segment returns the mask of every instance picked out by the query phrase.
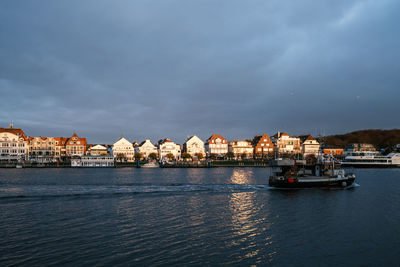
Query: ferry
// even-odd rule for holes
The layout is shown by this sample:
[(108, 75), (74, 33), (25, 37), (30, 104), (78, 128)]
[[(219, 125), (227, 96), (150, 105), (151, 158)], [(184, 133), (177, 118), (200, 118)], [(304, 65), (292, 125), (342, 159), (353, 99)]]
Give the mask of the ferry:
[(156, 162), (149, 162), (147, 163), (140, 167), (143, 168), (158, 168), (161, 166)]
[(348, 174), (341, 168), (339, 163), (334, 161), (311, 160), (295, 162), (297, 160), (287, 159), (275, 160), (272, 164), (273, 168), (273, 174), (269, 179), (269, 186), (280, 188), (289, 188), (293, 189), (300, 188), (347, 188), (353, 184), (356, 178), (354, 174), (350, 173)]
[(372, 168), (379, 167), (383, 168), (384, 167), (400, 167), (400, 153), (391, 153), (385, 156), (374, 153), (362, 152), (357, 153), (353, 153), (345, 157), (341, 164), (347, 167), (368, 167)]
[(71, 167), (96, 168), (102, 168), (106, 167), (110, 168), (114, 167), (114, 158), (111, 156), (94, 156), (86, 155), (84, 156), (78, 157), (71, 159)]

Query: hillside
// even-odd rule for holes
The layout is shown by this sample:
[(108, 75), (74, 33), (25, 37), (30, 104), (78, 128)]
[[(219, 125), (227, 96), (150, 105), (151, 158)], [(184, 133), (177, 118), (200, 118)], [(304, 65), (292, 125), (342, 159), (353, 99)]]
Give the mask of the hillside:
[(354, 143), (369, 143), (374, 145), (378, 149), (387, 148), (400, 143), (400, 129), (385, 130), (373, 129), (368, 130), (362, 130), (349, 133), (341, 135), (336, 135), (328, 136), (323, 138), (323, 143), (344, 148), (347, 144)]

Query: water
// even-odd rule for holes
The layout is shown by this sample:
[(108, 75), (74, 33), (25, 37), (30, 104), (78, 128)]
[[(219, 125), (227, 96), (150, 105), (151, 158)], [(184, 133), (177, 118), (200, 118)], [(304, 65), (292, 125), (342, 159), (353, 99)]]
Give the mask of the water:
[(330, 266), (334, 265), (379, 266), (400, 266), (400, 169), (374, 169), (352, 170), (357, 176), (356, 182), (360, 185), (346, 190), (327, 190), (315, 189), (293, 190), (275, 190), (267, 186), (270, 169), (260, 168), (170, 169), (0, 169), (0, 266), (33, 266), (56, 265), (82, 266), (95, 265), (103, 266), (192, 265), (261, 265), (284, 266)]

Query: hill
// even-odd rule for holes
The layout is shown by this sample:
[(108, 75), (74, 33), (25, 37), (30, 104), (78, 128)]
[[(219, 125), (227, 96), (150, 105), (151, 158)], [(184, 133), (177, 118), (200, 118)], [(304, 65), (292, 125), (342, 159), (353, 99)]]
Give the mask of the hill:
[(323, 143), (327, 145), (342, 147), (344, 148), (347, 144), (354, 143), (366, 143), (373, 144), (377, 149), (381, 149), (391, 147), (396, 144), (400, 144), (400, 129), (385, 130), (375, 129), (371, 129), (369, 130), (362, 130), (349, 133), (341, 135), (336, 135), (328, 136), (323, 138)]

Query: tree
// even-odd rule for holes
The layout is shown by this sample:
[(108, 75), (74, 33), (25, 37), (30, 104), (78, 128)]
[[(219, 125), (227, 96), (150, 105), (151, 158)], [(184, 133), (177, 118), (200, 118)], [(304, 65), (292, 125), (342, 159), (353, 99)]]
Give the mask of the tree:
[(169, 153), (165, 156), (170, 160), (171, 160), (175, 158), (175, 156), (171, 153)]
[(203, 158), (203, 154), (201, 153), (196, 153), (195, 155), (199, 161), (200, 160)]
[(247, 158), (247, 154), (246, 153), (242, 153), (244, 154), (241, 154), (241, 159), (243, 160)]
[(153, 152), (154, 153), (150, 153), (148, 157), (153, 160), (155, 160), (159, 157), (158, 156), (157, 154)]
[(136, 152), (134, 156), (137, 162), (138, 161), (142, 158), (143, 158), (143, 154), (139, 152), (137, 152), (137, 154)]
[(233, 159), (234, 157), (234, 153), (232, 152), (228, 152), (226, 155), (227, 158), (229, 159)]
[(187, 159), (191, 158), (191, 155), (189, 153), (185, 152), (183, 154), (182, 152), (182, 157), (183, 159)]

